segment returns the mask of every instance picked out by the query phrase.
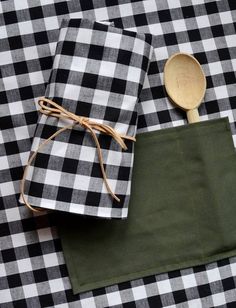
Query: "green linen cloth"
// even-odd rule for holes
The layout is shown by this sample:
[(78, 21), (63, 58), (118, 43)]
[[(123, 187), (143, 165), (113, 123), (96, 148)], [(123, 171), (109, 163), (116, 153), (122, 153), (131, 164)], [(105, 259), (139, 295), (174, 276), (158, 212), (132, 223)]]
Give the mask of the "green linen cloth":
[(236, 154), (234, 148), (228, 119), (224, 118), (138, 135), (135, 147), (135, 155), (129, 215), (127, 220), (104, 220), (89, 218), (68, 214), (57, 214), (59, 233), (61, 237), (63, 249), (74, 293), (85, 291), (158, 273), (204, 264), (236, 254)]

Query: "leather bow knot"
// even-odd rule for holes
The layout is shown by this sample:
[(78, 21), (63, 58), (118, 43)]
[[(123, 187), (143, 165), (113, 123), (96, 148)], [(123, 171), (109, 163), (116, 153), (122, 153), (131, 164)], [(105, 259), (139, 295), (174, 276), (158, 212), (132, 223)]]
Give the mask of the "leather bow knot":
[(134, 141), (137, 140), (133, 137), (129, 136), (118, 133), (115, 129), (108, 125), (91, 120), (89, 118), (77, 115), (65, 109), (61, 106), (49, 99), (43, 97), (39, 99), (38, 103), (40, 107), (39, 112), (47, 116), (52, 116), (61, 119), (73, 120), (73, 124), (68, 125), (63, 127), (53, 134), (47, 139), (43, 141), (29, 159), (24, 171), (23, 177), (21, 183), (21, 195), (24, 202), (31, 210), (36, 211), (40, 211), (31, 206), (26, 199), (24, 193), (24, 188), (27, 172), (29, 167), (39, 151), (51, 140), (64, 131), (68, 129), (73, 129), (77, 125), (79, 125), (85, 129), (88, 130), (92, 137), (96, 146), (97, 150), (98, 157), (103, 178), (106, 187), (108, 192), (116, 201), (120, 202), (120, 200), (114, 193), (111, 189), (107, 179), (106, 172), (105, 172), (102, 154), (101, 148), (97, 137), (95, 131), (98, 131), (105, 134), (109, 135), (120, 145), (122, 149), (126, 150), (127, 148), (125, 144), (123, 139)]

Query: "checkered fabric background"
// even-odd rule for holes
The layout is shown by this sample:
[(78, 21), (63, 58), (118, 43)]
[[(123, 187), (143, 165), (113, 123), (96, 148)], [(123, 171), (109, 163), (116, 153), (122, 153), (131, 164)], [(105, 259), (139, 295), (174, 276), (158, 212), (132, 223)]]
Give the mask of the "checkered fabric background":
[[(85, 19), (64, 20), (61, 28), (52, 70), (46, 90), (46, 96), (70, 112), (110, 126), (116, 130), (120, 135), (135, 137), (137, 126), (137, 104), (153, 50), (151, 43), (151, 35), (138, 34), (134, 32), (120, 29)], [(34, 206), (106, 218), (126, 218), (128, 214), (128, 206), (130, 195), (132, 167), (133, 163), (133, 141), (123, 139), (128, 149), (124, 151), (115, 139), (108, 135), (99, 134), (98, 138), (102, 151), (103, 160), (109, 185), (120, 201), (116, 201), (108, 192), (103, 179), (98, 157), (96, 144), (91, 136), (91, 132), (77, 124), (73, 129), (69, 129), (58, 135), (48, 144), (42, 148), (29, 168), (26, 178), (25, 193), (29, 203)], [(41, 143), (61, 128), (74, 123), (70, 120), (60, 119), (42, 114), (39, 121), (32, 146), (35, 152)]]
[(185, 114), (172, 106), (168, 101), (163, 87), (162, 74), (165, 61), (173, 53), (180, 50), (194, 54), (202, 65), (207, 77), (207, 90), (204, 102), (200, 108), (201, 120), (228, 116), (236, 143), (236, 89), (235, 85), (236, 47), (235, 23), (236, 19), (236, 2), (232, 0), (227, 1), (177, 0), (160, 1), (148, 0), (144, 1), (112, 0), (93, 1), (89, 0), (73, 1), (29, 0), (1, 1), (0, 6), (1, 15), (0, 20), (0, 62), (1, 68), (0, 91), (0, 204), (1, 208), (0, 219), (1, 248), (0, 263), (0, 308), (21, 307), (80, 307), (84, 308), (109, 307), (236, 307), (236, 258), (231, 258), (207, 265), (145, 278), (73, 296), (68, 275), (54, 221), (53, 215), (33, 214), (25, 207), (18, 204), (19, 190), (19, 181), (28, 157), (37, 120), (36, 106), (33, 102), (45, 93), (45, 87), (50, 73), (61, 21), (63, 17), (78, 18), (82, 17), (99, 20), (113, 20), (116, 26), (156, 35), (154, 43), (155, 55), (149, 69), (149, 77), (146, 81), (139, 106), (139, 115), (138, 132), (155, 130), (186, 123)]

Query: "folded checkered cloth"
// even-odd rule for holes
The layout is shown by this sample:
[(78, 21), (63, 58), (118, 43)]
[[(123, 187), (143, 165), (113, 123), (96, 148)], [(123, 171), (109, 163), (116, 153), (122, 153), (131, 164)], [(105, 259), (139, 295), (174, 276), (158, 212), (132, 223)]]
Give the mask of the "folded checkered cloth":
[[(72, 113), (109, 126), (120, 134), (135, 137), (137, 124), (137, 103), (153, 49), (151, 45), (151, 36), (120, 29), (97, 22), (93, 22), (85, 19), (63, 20), (52, 71), (46, 90), (45, 96)], [(65, 211), (87, 215), (110, 218), (126, 218), (128, 214), (128, 204), (130, 196), (132, 166), (133, 162), (133, 141), (124, 140), (128, 150), (123, 151), (119, 144), (108, 135), (101, 133), (96, 133), (101, 147), (105, 169), (109, 185), (120, 201), (113, 199), (104, 183), (98, 158), (96, 146), (89, 131), (77, 124), (73, 129), (67, 130), (57, 136), (40, 150), (29, 168), (26, 178), (25, 193), (28, 202), (33, 206)], [(73, 122), (67, 119), (60, 119), (42, 114), (39, 120), (32, 146), (32, 152), (36, 151), (39, 145), (59, 129)]]

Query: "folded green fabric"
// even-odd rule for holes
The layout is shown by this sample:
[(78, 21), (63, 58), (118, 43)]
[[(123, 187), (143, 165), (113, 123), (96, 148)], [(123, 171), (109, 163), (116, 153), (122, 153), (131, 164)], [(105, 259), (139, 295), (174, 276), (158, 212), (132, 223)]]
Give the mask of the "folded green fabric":
[(236, 254), (236, 157), (229, 124), (227, 119), (219, 119), (138, 135), (135, 147), (135, 156), (129, 218), (125, 220), (105, 220), (86, 218), (70, 214), (64, 215), (57, 214), (59, 233), (61, 237), (64, 253), (74, 293), (85, 291), (158, 273), (204, 264)]

